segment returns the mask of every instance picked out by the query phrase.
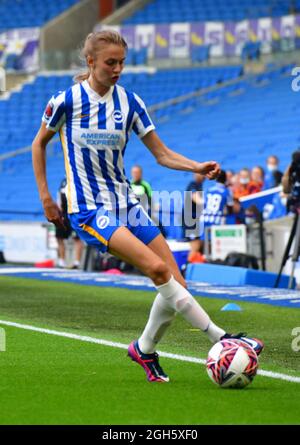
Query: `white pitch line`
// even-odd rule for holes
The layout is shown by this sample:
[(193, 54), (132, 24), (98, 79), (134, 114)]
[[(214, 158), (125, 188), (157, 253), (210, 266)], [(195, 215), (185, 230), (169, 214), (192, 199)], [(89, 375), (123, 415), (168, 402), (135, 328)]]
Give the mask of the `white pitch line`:
[[(76, 334), (54, 330), (28, 325), (12, 322), (4, 320), (0, 320), (0, 325), (4, 325), (26, 330), (72, 339), (116, 348), (127, 350), (128, 346), (127, 344), (119, 343), (93, 337), (87, 336), (83, 336)], [(294, 383), (300, 383), (300, 377), (292, 376), (286, 374), (275, 372), (263, 370), (258, 370), (258, 375), (270, 378), (282, 380)], [(206, 363), (206, 360), (194, 357), (158, 351), (159, 355), (162, 357), (173, 359), (186, 362), (195, 363), (203, 365)]]

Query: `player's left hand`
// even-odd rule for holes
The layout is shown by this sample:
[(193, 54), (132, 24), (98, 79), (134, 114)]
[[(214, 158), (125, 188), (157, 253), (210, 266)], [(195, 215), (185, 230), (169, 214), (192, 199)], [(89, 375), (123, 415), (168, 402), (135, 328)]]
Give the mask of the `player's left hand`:
[(199, 167), (196, 172), (197, 173), (199, 173), (203, 175), (207, 178), (211, 180), (216, 179), (220, 173), (221, 169), (219, 164), (217, 162), (213, 161), (211, 161), (207, 162), (199, 163)]

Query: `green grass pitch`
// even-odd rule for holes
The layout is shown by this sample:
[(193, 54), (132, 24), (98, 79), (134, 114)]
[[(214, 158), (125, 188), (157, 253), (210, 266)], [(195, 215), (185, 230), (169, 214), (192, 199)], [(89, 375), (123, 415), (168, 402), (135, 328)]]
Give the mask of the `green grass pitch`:
[[(162, 357), (160, 361), (172, 380), (169, 384), (151, 384), (147, 382), (143, 370), (127, 358), (125, 350), (2, 325), (6, 333), (7, 351), (0, 353), (0, 393), (1, 403), (0, 424), (99, 424), (103, 425), (126, 424), (293, 424), (300, 424), (300, 384), (258, 375), (250, 386), (242, 390), (223, 390), (214, 385), (207, 377), (205, 366)], [(0, 319), (64, 332), (68, 332), (127, 344), (139, 335), (147, 319), (155, 293), (113, 288), (108, 288), (7, 277), (0, 277)], [(259, 368), (300, 377), (300, 352), (294, 352), (291, 347), (293, 328), (299, 325), (299, 309), (294, 309), (242, 302), (243, 312), (220, 312), (221, 308), (228, 300), (201, 298), (200, 302), (215, 321), (230, 331), (246, 330), (249, 335), (259, 336), (265, 341), (266, 347), (261, 357)], [(159, 346), (161, 350), (205, 359), (211, 345), (204, 334), (191, 330), (185, 321), (178, 316)]]

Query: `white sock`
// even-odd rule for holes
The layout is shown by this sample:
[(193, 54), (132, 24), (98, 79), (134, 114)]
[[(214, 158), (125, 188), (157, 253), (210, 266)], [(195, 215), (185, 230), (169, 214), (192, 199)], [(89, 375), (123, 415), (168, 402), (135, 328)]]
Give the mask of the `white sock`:
[(175, 312), (161, 294), (158, 294), (155, 299), (152, 306), (147, 324), (141, 336), (138, 340), (139, 347), (142, 352), (148, 354), (152, 353), (156, 350), (156, 345), (161, 339), (168, 327), (171, 323), (175, 316)]
[(226, 332), (221, 328), (216, 325), (210, 320), (208, 327), (205, 331), (207, 333), (209, 340), (213, 343), (215, 343), (219, 341), (220, 339)]
[(58, 258), (58, 266), (61, 267), (65, 267), (65, 260), (60, 258)]
[(208, 337), (213, 343), (220, 340), (220, 337), (226, 332), (214, 324), (210, 319), (208, 315), (187, 290), (178, 282), (173, 277), (166, 283), (157, 287), (157, 289), (175, 311), (180, 313), (193, 327), (198, 328), (207, 333)]

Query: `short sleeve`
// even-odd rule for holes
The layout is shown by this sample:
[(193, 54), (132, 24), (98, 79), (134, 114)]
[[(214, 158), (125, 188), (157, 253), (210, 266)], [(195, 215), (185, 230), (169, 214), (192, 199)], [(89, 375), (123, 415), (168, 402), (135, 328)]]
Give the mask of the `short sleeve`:
[(140, 97), (135, 94), (134, 95), (134, 110), (133, 123), (132, 128), (134, 131), (139, 137), (139, 138), (143, 138), (146, 134), (155, 129), (155, 127), (147, 111), (146, 106)]
[(51, 97), (46, 107), (43, 115), (42, 120), (46, 124), (46, 128), (51, 130), (57, 132), (64, 123), (66, 119), (65, 106), (65, 92), (59, 92), (59, 93)]

